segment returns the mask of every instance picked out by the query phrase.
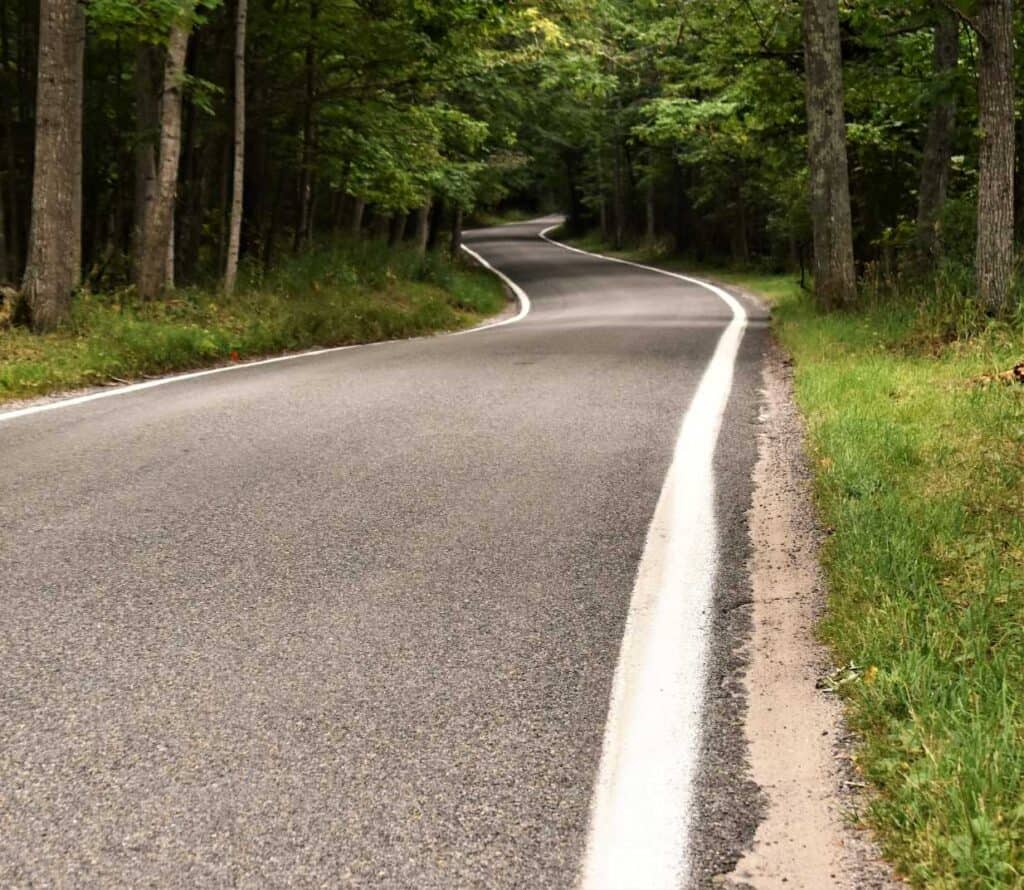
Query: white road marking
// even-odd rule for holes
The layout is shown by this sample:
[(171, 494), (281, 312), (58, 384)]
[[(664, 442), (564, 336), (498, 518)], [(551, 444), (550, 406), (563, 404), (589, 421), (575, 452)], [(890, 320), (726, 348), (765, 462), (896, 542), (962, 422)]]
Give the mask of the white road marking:
[(718, 550), (714, 505), (713, 460), (721, 424), (732, 387), (735, 361), (747, 322), (745, 308), (727, 292), (707, 282), (641, 264), (580, 250), (547, 238), (548, 228), (540, 237), (564, 249), (666, 275), (707, 289), (722, 299), (733, 312), (682, 422), (671, 463), (648, 533), (633, 592), (615, 676), (580, 883), (581, 890), (678, 890), (690, 880), (689, 849), (695, 778), (701, 738), (701, 716)]
[[(139, 383), (125, 385), (94, 393), (57, 400), (0, 413), (0, 423), (58, 409), (72, 407), (99, 400), (154, 388), (167, 384), (282, 362), (335, 353), (343, 351), (422, 339), (428, 337), (414, 337), (395, 340), (389, 340), (312, 350), (264, 359), (250, 361), (204, 370), (171, 375)], [(461, 331), (451, 332), (449, 336), (475, 333), (520, 321), (528, 315), (531, 309), (529, 297), (521, 288), (468, 247), (463, 246), (463, 250), (510, 287), (520, 303), (520, 311), (515, 317)]]
[(478, 253), (462, 244), (462, 250), (472, 257), (479, 264), (499, 278), (512, 290), (520, 305), (519, 313), (514, 317), (463, 331), (454, 332), (455, 335), (474, 333), (499, 327), (521, 321), (528, 315), (532, 308), (529, 296), (523, 289), (504, 273), (497, 269)]

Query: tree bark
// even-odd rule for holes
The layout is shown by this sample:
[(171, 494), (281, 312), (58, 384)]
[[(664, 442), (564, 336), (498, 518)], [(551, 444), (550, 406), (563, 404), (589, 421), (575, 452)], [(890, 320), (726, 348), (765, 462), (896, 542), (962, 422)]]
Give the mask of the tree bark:
[(136, 50), (135, 99), (136, 129), (134, 199), (132, 243), (132, 262), (133, 278), (137, 281), (139, 277), (144, 253), (144, 236), (146, 220), (155, 194), (156, 174), (156, 142), (159, 125), (159, 86), (160, 50), (151, 44), (141, 42)]
[(309, 224), (313, 194), (313, 169), (315, 113), (317, 78), (317, 22), (320, 10), (318, 0), (309, 0), (309, 31), (305, 52), (305, 91), (303, 115), (301, 167), (298, 185), (297, 215), (293, 247), (297, 251), (309, 243)]
[(236, 21), (234, 151), (232, 200), (229, 238), (224, 288), (228, 295), (233, 294), (236, 284), (239, 259), (243, 202), (246, 118), (245, 113), (245, 57), (247, 10), (247, 0), (237, 0)]
[(361, 198), (356, 198), (353, 203), (352, 208), (352, 215), (350, 221), (350, 233), (353, 238), (358, 238), (361, 233), (365, 214), (366, 204), (365, 200)]
[(646, 241), (648, 245), (654, 245), (656, 238), (656, 204), (655, 185), (653, 173), (648, 175), (646, 187), (645, 211), (646, 215)]
[(9, 282), (9, 268), (7, 238), (6, 230), (7, 220), (5, 209), (5, 196), (2, 188), (0, 188), (0, 285)]
[(83, 53), (85, 35), (84, 8), (75, 0), (41, 0), (35, 148), (31, 219), (27, 263), (22, 286), (34, 330), (51, 330), (67, 316), (73, 291), (79, 280), (81, 255), (81, 156)]
[(136, 282), (139, 293), (144, 299), (153, 299), (160, 296), (173, 280), (173, 272), (168, 261), (173, 247), (173, 235), (178, 173), (181, 146), (182, 96), (185, 59), (191, 27), (191, 10), (189, 9), (172, 25), (168, 39), (160, 105), (160, 140), (153, 199), (149, 202), (143, 230), (143, 249)]
[(935, 13), (933, 77), (939, 91), (931, 111), (922, 161), (917, 218), (917, 250), (921, 263), (933, 269), (941, 249), (939, 226), (948, 188), (956, 115), (956, 94), (951, 80), (957, 68), (959, 51), (959, 20), (942, 2), (935, 2)]
[(428, 201), (426, 204), (417, 210), (416, 220), (415, 247), (417, 252), (421, 257), (426, 254), (430, 233), (430, 219), (432, 202)]
[(464, 212), (462, 207), (459, 206), (454, 209), (452, 220), (451, 241), (451, 254), (453, 258), (457, 257), (461, 252), (463, 237), (463, 226)]
[(979, 161), (978, 222), (976, 260), (979, 297), (992, 315), (1000, 315), (1006, 312), (1013, 274), (1013, 180), (1015, 147), (1012, 6), (1011, 0), (981, 0), (977, 19), (980, 42), (979, 78), (979, 123), (981, 138)]
[(829, 308), (850, 306), (855, 302), (856, 290), (843, 95), (841, 50), (837, 0), (804, 0), (803, 17), (810, 176), (810, 205), (814, 238), (815, 291), (822, 305)]

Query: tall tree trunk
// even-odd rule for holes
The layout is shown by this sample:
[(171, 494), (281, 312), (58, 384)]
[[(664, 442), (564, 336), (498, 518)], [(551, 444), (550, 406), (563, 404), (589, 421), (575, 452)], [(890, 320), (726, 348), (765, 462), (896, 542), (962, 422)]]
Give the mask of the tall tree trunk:
[(79, 280), (81, 255), (81, 154), (83, 54), (85, 35), (84, 8), (75, 0), (41, 0), (34, 172), (28, 257), (22, 289), (36, 330), (50, 330), (67, 316), (73, 291)]
[(224, 288), (227, 295), (233, 293), (236, 283), (239, 257), (243, 203), (245, 136), (246, 127), (245, 110), (245, 54), (247, 11), (247, 0), (237, 0), (235, 62), (235, 103), (233, 185), (230, 230)]
[(1006, 312), (1013, 274), (1013, 180), (1015, 147), (1012, 6), (1011, 0), (981, 0), (978, 18), (980, 43), (979, 80), (979, 125), (981, 132), (978, 196), (978, 225), (976, 259), (979, 297), (992, 315)]
[(352, 208), (352, 215), (350, 221), (350, 234), (356, 239), (361, 233), (365, 214), (366, 204), (364, 198), (356, 198), (353, 203)]
[(155, 194), (157, 157), (157, 140), (159, 125), (159, 109), (161, 54), (159, 48), (141, 41), (136, 51), (135, 88), (135, 113), (136, 117), (133, 225), (132, 238), (132, 272), (134, 281), (139, 279), (145, 247), (145, 226)]
[(389, 246), (394, 247), (400, 245), (405, 239), (409, 214), (403, 211), (395, 214), (391, 220), (389, 239)]
[(461, 251), (463, 239), (463, 226), (464, 212), (462, 206), (457, 206), (454, 210), (452, 219), (451, 242), (450, 246), (451, 250), (451, 254), (453, 258), (457, 257)]
[(5, 196), (2, 188), (0, 188), (0, 284), (5, 284), (10, 280), (7, 237), (7, 216), (5, 210)]
[(613, 181), (614, 243), (615, 249), (622, 249), (624, 242), (626, 222), (625, 216), (626, 214), (625, 193), (621, 140), (616, 132), (613, 160)]
[(837, 0), (803, 0), (803, 30), (805, 55), (810, 181), (810, 200), (814, 242), (815, 289), (820, 302), (827, 307), (844, 307), (854, 304), (856, 291), (843, 95), (841, 51)]
[(933, 268), (941, 249), (939, 227), (942, 211), (945, 204), (948, 186), (956, 116), (956, 97), (954, 85), (951, 81), (957, 67), (959, 51), (959, 20), (942, 2), (934, 2), (935, 13), (933, 77), (939, 91), (932, 106), (922, 162), (917, 219), (917, 250), (921, 263)]
[(417, 252), (421, 256), (425, 256), (430, 235), (430, 219), (432, 203), (429, 201), (417, 210), (416, 217), (415, 247)]
[(191, 26), (191, 9), (185, 11), (173, 25), (168, 38), (160, 106), (160, 135), (156, 181), (153, 199), (149, 203), (143, 230), (143, 250), (138, 271), (137, 286), (140, 295), (145, 299), (152, 299), (161, 295), (173, 279), (173, 271), (169, 261), (172, 256), (178, 173), (181, 146), (182, 96), (185, 60)]
[(646, 241), (648, 245), (653, 245), (656, 240), (656, 199), (654, 175), (652, 170), (648, 175), (646, 186), (645, 206), (646, 222)]
[(293, 248), (298, 250), (309, 242), (309, 225), (313, 195), (313, 178), (314, 134), (317, 75), (317, 21), (319, 17), (319, 0), (309, 0), (309, 31), (305, 52), (305, 93), (303, 111), (302, 149), (296, 223)]

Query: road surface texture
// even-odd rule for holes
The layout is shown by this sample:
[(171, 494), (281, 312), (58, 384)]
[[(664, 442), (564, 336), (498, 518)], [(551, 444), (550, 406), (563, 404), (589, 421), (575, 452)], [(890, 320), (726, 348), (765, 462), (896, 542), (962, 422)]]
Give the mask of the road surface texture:
[[(697, 286), (539, 241), (540, 223), (471, 232), (469, 245), (524, 288), (534, 303), (526, 319), (490, 330), (347, 350), (244, 368), (0, 422), (0, 886), (207, 887), (570, 888), (579, 880), (617, 661), (641, 555), (684, 416), (732, 313), (717, 295)], [(703, 744), (694, 798), (687, 884), (702, 886), (729, 869), (753, 831), (758, 798), (744, 778), (736, 651), (749, 623), (746, 530), (764, 327), (752, 306), (714, 459), (718, 557), (706, 672)]]

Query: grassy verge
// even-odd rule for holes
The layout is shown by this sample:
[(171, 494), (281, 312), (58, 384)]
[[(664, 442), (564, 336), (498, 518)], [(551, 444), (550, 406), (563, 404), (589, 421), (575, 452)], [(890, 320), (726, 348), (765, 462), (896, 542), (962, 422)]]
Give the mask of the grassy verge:
[(1007, 369), (1024, 358), (1024, 332), (1019, 325), (989, 325), (969, 339), (954, 336), (956, 317), (941, 306), (926, 313), (908, 301), (879, 301), (859, 314), (822, 314), (800, 291), (793, 277), (720, 272), (712, 276), (763, 295), (773, 304), (776, 335), (794, 359), (797, 399), (806, 417), (820, 513), (832, 533), (822, 555), (830, 583), (829, 612), (820, 630), (839, 663), (857, 665), (842, 688), (852, 725), (863, 735), (858, 765), (879, 792), (867, 815), (890, 858), (917, 887), (1024, 888), (1024, 386), (978, 382), (981, 376)]
[(18, 328), (0, 329), (0, 401), (47, 394), (79, 387), (206, 366), (287, 351), (361, 343), (466, 328), (506, 305), (502, 287), (488, 272), (454, 265), (439, 257), (420, 258), (412, 252), (390, 251), (380, 243), (360, 242), (327, 246), (292, 260), (265, 277), (247, 273), (236, 295), (229, 299), (209, 290), (184, 289), (165, 301), (142, 303), (129, 292), (79, 295), (70, 323), (53, 334), (38, 336)]

